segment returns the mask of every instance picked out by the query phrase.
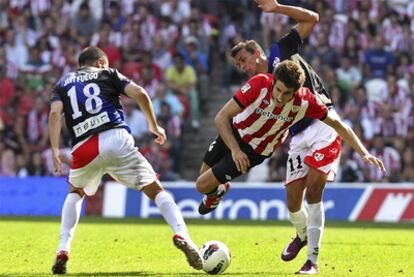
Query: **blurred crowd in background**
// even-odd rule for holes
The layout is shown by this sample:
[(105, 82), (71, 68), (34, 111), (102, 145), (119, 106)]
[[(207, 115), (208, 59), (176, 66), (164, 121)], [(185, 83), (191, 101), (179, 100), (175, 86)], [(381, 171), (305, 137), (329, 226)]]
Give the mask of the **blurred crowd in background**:
[[(162, 146), (155, 144), (148, 132), (145, 118), (134, 102), (126, 98), (122, 100), (126, 113), (126, 120), (141, 151), (164, 180), (173, 181), (179, 177), (183, 149), (182, 132), (196, 132), (200, 127), (200, 117), (206, 114), (211, 82), (220, 83), (224, 89), (220, 92), (230, 95), (247, 79), (235, 69), (229, 54), (231, 47), (240, 40), (257, 39), (266, 51), (295, 24), (283, 15), (263, 14), (252, 0), (205, 1), (201, 0), (126, 0), (120, 1), (98, 0), (83, 1), (43, 0), (9, 0), (0, 3), (0, 176), (54, 175), (47, 133), (48, 102), (51, 90), (61, 76), (77, 67), (77, 56), (81, 49), (89, 45), (99, 46), (108, 55), (110, 66), (117, 69), (146, 89), (152, 100), (158, 120), (167, 131), (168, 143)], [(348, 145), (344, 145), (338, 181), (353, 182), (383, 182), (414, 181), (414, 1), (410, 0), (320, 0), (294, 1), (281, 1), (282, 3), (302, 6), (320, 13), (320, 21), (305, 43), (301, 53), (322, 77), (331, 93), (336, 110), (356, 132), (373, 154), (382, 157), (388, 171), (384, 174), (364, 165)], [(280, 181), (284, 179), (288, 142), (258, 171), (262, 170), (265, 181)], [(65, 163), (70, 164), (70, 141), (65, 130), (61, 153)], [(212, 80), (211, 72), (222, 67), (223, 77), (219, 80)]]

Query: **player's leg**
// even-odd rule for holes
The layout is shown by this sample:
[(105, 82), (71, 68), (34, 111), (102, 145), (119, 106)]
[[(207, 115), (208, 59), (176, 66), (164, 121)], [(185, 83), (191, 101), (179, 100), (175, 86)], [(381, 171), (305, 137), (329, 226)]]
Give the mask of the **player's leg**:
[(283, 251), (281, 255), (281, 259), (285, 261), (289, 261), (294, 259), (302, 248), (307, 244), (307, 228), (306, 228), (308, 216), (305, 207), (304, 209), (303, 201), (306, 184), (304, 177), (299, 179), (291, 182), (286, 185), (286, 194), (289, 218), (296, 230), (296, 236), (291, 242), (287, 244)]
[(75, 230), (79, 220), (81, 209), (82, 204), (84, 197), (84, 193), (82, 189), (70, 186), (70, 191), (67, 196), (63, 205), (61, 217), (60, 239), (57, 251), (55, 262), (52, 268), (53, 274), (66, 274), (66, 264), (69, 258), (70, 252), (71, 242), (73, 238)]
[[(133, 137), (123, 129), (119, 129), (115, 131), (117, 133), (116, 138), (120, 140), (119, 143), (115, 142), (107, 146), (112, 149), (112, 157), (108, 159), (109, 163), (107, 169), (107, 171), (114, 179), (128, 187), (143, 191), (150, 199), (154, 201), (168, 224), (174, 233), (173, 241), (177, 248), (184, 252), (190, 265), (196, 269), (202, 269), (202, 261), (198, 252), (198, 248), (191, 239), (181, 213), (178, 207), (170, 194), (165, 191), (161, 185), (152, 167), (146, 159), (142, 155), (134, 145)], [(117, 167), (111, 166), (111, 164), (118, 164), (123, 166)]]
[(333, 129), (317, 121), (310, 126), (308, 134), (308, 142), (312, 150), (311, 154), (305, 157), (304, 162), (310, 168), (306, 181), (306, 197), (308, 204), (308, 220), (307, 229), (308, 239), (307, 260), (301, 269), (296, 273), (303, 274), (317, 274), (319, 271), (317, 263), (324, 227), (325, 217), (322, 199), (325, 186), (328, 181), (333, 181), (338, 167), (341, 148), (341, 140)]
[(157, 180), (152, 183), (143, 187), (142, 191), (152, 200), (154, 201), (166, 221), (174, 233), (173, 240), (175, 246), (185, 254), (190, 266), (198, 270), (202, 269), (202, 260), (198, 252), (198, 247), (192, 240), (189, 234), (186, 224), (178, 207), (169, 193), (164, 190), (158, 180)]
[(309, 150), (304, 132), (292, 137), (290, 145), (289, 154), (286, 167), (286, 186), (285, 184), (289, 218), (296, 230), (296, 237), (286, 245), (281, 255), (282, 260), (289, 261), (295, 258), (299, 252), (307, 243), (307, 232), (306, 228), (307, 220), (307, 212), (303, 204), (304, 192), (306, 186), (305, 179), (308, 172), (309, 168), (303, 161)]
[(196, 187), (199, 192), (205, 194), (205, 195), (199, 207), (199, 214), (205, 214), (211, 211), (218, 205), (221, 199), (224, 195), (230, 188), (230, 184), (227, 180), (223, 183), (220, 184), (216, 177), (212, 174), (211, 167), (220, 162), (229, 151), (229, 150), (220, 136), (217, 136), (209, 146), (204, 156), (202, 164), (200, 170), (200, 175), (196, 182)]
[(98, 135), (96, 135), (77, 145), (72, 153), (72, 164), (68, 179), (70, 186), (70, 190), (65, 200), (62, 210), (60, 234), (60, 238), (55, 263), (52, 268), (52, 272), (55, 274), (62, 274), (66, 273), (66, 266), (71, 250), (71, 243), (74, 236), (77, 225), (79, 221), (84, 194), (93, 195), (98, 187), (103, 173), (100, 167), (101, 160), (99, 157)]
[(306, 181), (307, 188), (306, 192), (306, 196), (308, 204), (308, 217), (307, 234), (308, 238), (307, 259), (311, 261), (316, 266), (323, 233), (325, 218), (324, 210), (322, 201), (323, 197), (324, 188), (329, 176), (315, 169), (310, 168)]

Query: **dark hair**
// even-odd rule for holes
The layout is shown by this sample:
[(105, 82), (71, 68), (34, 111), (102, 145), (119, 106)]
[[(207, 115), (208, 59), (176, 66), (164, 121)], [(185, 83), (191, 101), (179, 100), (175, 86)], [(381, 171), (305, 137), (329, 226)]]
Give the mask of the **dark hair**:
[(264, 54), (264, 52), (260, 45), (254, 40), (249, 40), (241, 42), (240, 42), (235, 45), (232, 49), (231, 51), (231, 55), (234, 59), (237, 54), (237, 53), (243, 49), (244, 49), (249, 52), (249, 53), (254, 54), (256, 50), (259, 50), (261, 54), (265, 55)]
[(100, 48), (92, 46), (88, 47), (86, 47), (86, 48), (82, 50), (78, 58), (78, 62), (79, 66), (92, 65), (100, 58), (105, 57), (107, 57), (105, 53)]
[(274, 71), (273, 76), (274, 80), (278, 80), (282, 82), (288, 88), (292, 89), (296, 91), (301, 87), (303, 86), (305, 79), (305, 75), (304, 71), (299, 64), (293, 61), (287, 60), (286, 61), (280, 62), (276, 67)]

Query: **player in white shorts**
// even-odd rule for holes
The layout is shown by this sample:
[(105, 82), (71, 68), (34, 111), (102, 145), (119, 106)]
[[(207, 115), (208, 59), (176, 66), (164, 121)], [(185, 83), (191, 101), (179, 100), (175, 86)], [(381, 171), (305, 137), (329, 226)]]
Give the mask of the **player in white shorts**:
[[(286, 187), (287, 203), (290, 220), (296, 229), (297, 235), (294, 240), (287, 245), (281, 255), (282, 260), (287, 261), (294, 259), (302, 247), (308, 245), (306, 261), (297, 274), (315, 274), (319, 272), (317, 262), (324, 226), (323, 192), (326, 182), (333, 179), (338, 168), (341, 145), (341, 140), (333, 129), (319, 121), (305, 118), (289, 129), (292, 137), (287, 165)], [(276, 65), (281, 61), (289, 59), (299, 63), (305, 72), (306, 78), (304, 86), (309, 88), (317, 97), (323, 103), (333, 112), (329, 94), (324, 87), (321, 79), (312, 68), (298, 53), (304, 39), (309, 35), (319, 19), (319, 15), (315, 12), (298, 7), (294, 7), (280, 4), (275, 0), (255, 0), (264, 12), (278, 13), (286, 15), (297, 21), (297, 25), (286, 35), (282, 39), (271, 45), (270, 53), (267, 57), (258, 43), (252, 40), (239, 43), (233, 48), (231, 53), (237, 67), (250, 76), (260, 73), (272, 73)], [(308, 204), (308, 212), (303, 206), (305, 191)]]
[(120, 99), (120, 94), (124, 94), (135, 100), (147, 118), (150, 131), (157, 137), (155, 141), (160, 144), (164, 143), (166, 138), (164, 129), (160, 127), (156, 121), (151, 101), (145, 90), (114, 69), (108, 67), (108, 58), (102, 50), (96, 47), (86, 47), (80, 54), (78, 60), (80, 68), (65, 75), (58, 82), (52, 92), (48, 128), (56, 173), (61, 174), (61, 165), (59, 149), (59, 143), (61, 128), (61, 117), (64, 113), (66, 125), (73, 141), (72, 162), (68, 178), (70, 189), (62, 209), (60, 240), (55, 261), (52, 270), (53, 274), (66, 274), (66, 264), (69, 258), (71, 243), (80, 215), (84, 195), (93, 196), (100, 185), (102, 176), (108, 174), (121, 184), (143, 192), (157, 205), (166, 221), (174, 232), (173, 241), (176, 247), (183, 251), (190, 265), (197, 270), (202, 269), (202, 261), (197, 247), (189, 236), (187, 228), (179, 209), (170, 194), (166, 192), (160, 183), (152, 167), (134, 145), (134, 140), (127, 125), (124, 120), (124, 114)]

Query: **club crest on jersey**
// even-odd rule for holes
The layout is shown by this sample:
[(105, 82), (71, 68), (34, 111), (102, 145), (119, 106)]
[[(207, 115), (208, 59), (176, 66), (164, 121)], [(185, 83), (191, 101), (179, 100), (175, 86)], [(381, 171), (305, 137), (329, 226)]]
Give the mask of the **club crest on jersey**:
[(318, 160), (318, 162), (322, 160), (324, 158), (324, 154), (319, 153), (315, 153), (314, 157), (317, 162)]
[(248, 91), (251, 87), (250, 84), (246, 83), (248, 84), (246, 84), (241, 88), (241, 92), (244, 93)]
[(279, 57), (275, 57), (272, 64), (274, 68), (275, 66), (276, 68), (276, 65), (280, 62), (280, 58)]

